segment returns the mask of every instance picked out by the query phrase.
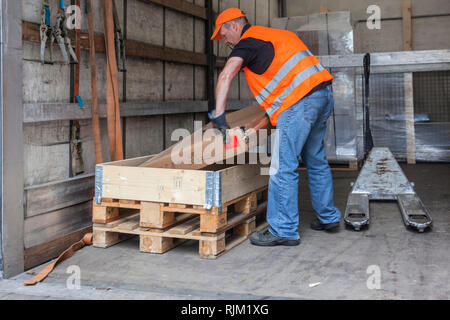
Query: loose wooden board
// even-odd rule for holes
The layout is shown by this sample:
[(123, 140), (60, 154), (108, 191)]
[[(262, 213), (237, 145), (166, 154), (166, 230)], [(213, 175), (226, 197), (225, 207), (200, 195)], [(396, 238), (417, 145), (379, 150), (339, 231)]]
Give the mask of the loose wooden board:
[[(211, 123), (196, 131), (164, 151), (140, 165), (142, 167), (179, 169), (188, 169), (195, 170), (204, 168), (215, 163), (225, 163), (227, 160), (242, 156), (252, 148), (258, 145), (258, 134), (259, 130), (272, 128), (270, 122), (263, 109), (258, 105), (253, 105), (235, 112), (227, 114), (226, 118), (231, 128), (229, 131), (230, 141), (230, 145), (225, 145), (221, 134), (217, 131), (212, 129)], [(270, 136), (270, 130), (266, 133)]]

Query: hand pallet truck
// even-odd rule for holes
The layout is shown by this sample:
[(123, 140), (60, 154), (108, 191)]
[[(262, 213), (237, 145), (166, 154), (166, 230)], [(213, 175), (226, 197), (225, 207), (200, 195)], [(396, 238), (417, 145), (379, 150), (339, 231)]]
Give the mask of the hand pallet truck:
[(356, 181), (353, 185), (351, 192), (348, 198), (344, 219), (345, 224), (352, 226), (355, 230), (359, 230), (364, 226), (370, 224), (369, 205), (369, 200), (396, 200), (399, 205), (404, 223), (405, 225), (416, 229), (420, 232), (424, 232), (425, 228), (432, 227), (432, 220), (427, 210), (413, 188), (413, 184), (409, 182), (392, 154), (388, 148), (374, 147), (370, 153)]
[(364, 106), (364, 149), (365, 155), (369, 154), (361, 171), (356, 181), (352, 186), (352, 189), (348, 199), (344, 217), (344, 222), (356, 230), (359, 230), (370, 223), (369, 206), (369, 200), (396, 200), (399, 205), (404, 223), (408, 227), (416, 228), (421, 234), (426, 229), (432, 227), (432, 220), (427, 210), (413, 188), (413, 184), (408, 181), (392, 153), (388, 148), (374, 147), (370, 126), (369, 107), (369, 98), (370, 55), (366, 54), (364, 58), (364, 73), (365, 83)]

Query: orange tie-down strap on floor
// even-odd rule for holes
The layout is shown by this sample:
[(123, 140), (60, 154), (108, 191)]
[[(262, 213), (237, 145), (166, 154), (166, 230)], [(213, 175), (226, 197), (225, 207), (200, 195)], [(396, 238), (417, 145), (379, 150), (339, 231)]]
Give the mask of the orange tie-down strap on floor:
[(82, 248), (87, 245), (92, 245), (93, 233), (87, 233), (80, 241), (73, 244), (60, 255), (56, 260), (41, 271), (34, 277), (32, 279), (24, 281), (24, 285), (34, 285), (40, 282), (46, 278), (54, 268), (57, 264), (73, 256), (74, 253)]

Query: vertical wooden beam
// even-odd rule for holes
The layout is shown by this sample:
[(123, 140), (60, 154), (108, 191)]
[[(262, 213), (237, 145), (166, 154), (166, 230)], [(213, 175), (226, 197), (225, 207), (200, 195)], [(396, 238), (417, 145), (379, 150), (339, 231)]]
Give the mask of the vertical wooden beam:
[[(127, 41), (128, 37), (128, 2), (127, 0), (123, 0), (123, 38), (125, 42)], [(127, 72), (122, 72), (123, 78), (123, 93), (122, 91), (123, 98), (123, 102), (127, 102)], [(126, 118), (124, 118), (124, 123), (126, 120)], [(124, 148), (124, 153), (125, 151), (125, 146)], [(125, 145), (126, 141), (124, 141)]]
[[(109, 67), (109, 63), (107, 61), (107, 72), (106, 70), (107, 78), (106, 82), (107, 88), (106, 87), (107, 93), (106, 97), (107, 101), (107, 126), (109, 145), (110, 160), (113, 161), (117, 159), (115, 159), (116, 151), (116, 145), (115, 141), (116, 141), (115, 111), (114, 107), (113, 98), (111, 94), (112, 90), (112, 85), (110, 79)], [(105, 49), (106, 55), (108, 58), (108, 50), (107, 35), (106, 37), (107, 31), (107, 25), (106, 0), (102, 0), (102, 16), (104, 28), (104, 32), (105, 36), (104, 38), (105, 42)]]
[(405, 119), (407, 151), (407, 164), (415, 164), (416, 162), (415, 134), (414, 118), (413, 83), (413, 73), (404, 73), (404, 85), (405, 107)]
[[(105, 35), (105, 41), (107, 56), (107, 100), (109, 113), (113, 115), (108, 124), (108, 132), (111, 133), (114, 138), (110, 137), (110, 146), (111, 160), (123, 160), (123, 150), (122, 133), (119, 103), (119, 96), (117, 80), (117, 74), (118, 74), (116, 57), (115, 52), (114, 31), (113, 8), (112, 1), (103, 0), (102, 5)], [(114, 152), (111, 151), (112, 148)]]
[(118, 72), (115, 47), (114, 27), (113, 8), (113, 1), (106, 1), (106, 13), (108, 18), (106, 22), (108, 29), (108, 33), (105, 35), (108, 39), (108, 52), (109, 50), (108, 59), (108, 69), (110, 73), (112, 82), (115, 111), (116, 141), (115, 139), (116, 147), (116, 153), (115, 160), (123, 160), (123, 149), (122, 128), (120, 112), (119, 92), (118, 87)]
[[(193, 48), (192, 50), (194, 54), (196, 51), (196, 21), (195, 17), (192, 17), (193, 33), (192, 42), (193, 40)], [(192, 66), (193, 70), (193, 100), (196, 100), (196, 66), (194, 65)], [(193, 120), (195, 121), (195, 113), (193, 116)]]
[(205, 3), (207, 13), (207, 17), (205, 31), (205, 36), (207, 60), (207, 67), (206, 78), (208, 107), (208, 111), (214, 110), (215, 105), (215, 99), (214, 76), (214, 72), (216, 63), (214, 54), (213, 43), (210, 39), (212, 35), (215, 21), (213, 10), (213, 5), (212, 0), (206, 0)]
[[(69, 156), (69, 178), (75, 177), (76, 173), (76, 155), (74, 155), (73, 149), (76, 131), (76, 128), (74, 131), (74, 121), (69, 119), (69, 142), (68, 146)], [(69, 101), (74, 104), (75, 98), (75, 65), (71, 63), (70, 65), (69, 80), (70, 85), (69, 86)], [(75, 0), (71, 0), (70, 3), (71, 6), (75, 5)], [(69, 55), (69, 62), (73, 62), (71, 55)], [(64, 6), (59, 9), (65, 11)], [(72, 46), (72, 39), (71, 44)]]
[(411, 0), (403, 0), (402, 7), (402, 20), (403, 50), (406, 51), (411, 51), (412, 49), (412, 37), (411, 16)]
[(1, 192), (0, 217), (0, 277), (2, 272), (5, 278), (10, 278), (24, 271), (24, 209), (23, 205), (24, 191), (23, 129), (22, 55), (22, 1), (0, 0), (0, 61), (1, 65), (0, 72), (0, 166), (1, 182), (0, 186)]
[[(80, 133), (81, 128), (78, 120), (70, 120), (70, 142), (69, 146), (70, 154), (70, 169), (69, 176), (72, 177), (84, 172), (84, 168), (81, 150)], [(71, 102), (76, 103), (78, 102), (76, 97), (80, 95), (80, 75), (81, 53), (81, 29), (75, 28), (75, 54), (79, 63), (71, 66), (71, 98)], [(81, 0), (72, 0), (71, 4), (76, 6), (81, 7)]]
[[(404, 73), (404, 85), (405, 107), (406, 140), (407, 146), (407, 164), (416, 164), (415, 147), (415, 138), (414, 115), (413, 86), (413, 73)], [(402, 5), (402, 29), (403, 51), (412, 51), (412, 25), (411, 0), (403, 0)]]
[(92, 97), (92, 123), (94, 143), (95, 154), (96, 164), (104, 163), (103, 162), (102, 152), (101, 147), (101, 141), (100, 124), (98, 110), (97, 81), (96, 83), (96, 64), (95, 41), (93, 11), (91, 0), (87, 0), (88, 20), (89, 30), (90, 52), (91, 93)]
[(278, 0), (278, 11), (279, 17), (286, 17), (287, 15), (287, 9), (286, 0)]
[[(127, 0), (123, 0), (123, 38), (125, 43), (127, 42), (128, 36), (128, 2)], [(122, 138), (123, 146), (123, 158), (125, 159), (127, 158), (126, 151), (127, 150), (126, 145), (127, 141), (126, 140), (126, 132), (127, 118), (123, 116), (122, 123), (122, 132), (123, 134)], [(122, 99), (124, 103), (127, 102), (127, 71), (123, 71), (125, 72), (122, 72), (122, 93), (123, 99)], [(126, 47), (125, 50), (126, 52)]]
[[(166, 61), (162, 61), (162, 68), (163, 66), (162, 75), (162, 100), (166, 102)], [(166, 115), (162, 115), (162, 128), (163, 149), (164, 151), (167, 147), (166, 134)], [(164, 5), (163, 10), (163, 24), (162, 28), (163, 36), (163, 48), (167, 47), (166, 46), (166, 8)]]
[[(75, 65), (75, 73), (74, 94), (74, 101), (71, 102), (77, 103), (76, 96), (79, 96), (80, 92), (79, 88), (80, 82), (80, 74), (81, 54), (81, 39), (80, 37), (81, 33), (81, 29), (76, 28), (75, 33), (75, 53), (79, 63)], [(81, 7), (81, 3), (80, 0), (76, 0), (75, 2), (76, 6)], [(78, 18), (81, 19), (81, 17)]]

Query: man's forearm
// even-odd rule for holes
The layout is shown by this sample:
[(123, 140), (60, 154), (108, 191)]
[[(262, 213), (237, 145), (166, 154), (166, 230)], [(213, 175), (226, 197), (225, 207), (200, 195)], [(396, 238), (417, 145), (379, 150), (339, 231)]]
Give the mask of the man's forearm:
[(214, 116), (217, 116), (225, 112), (226, 107), (226, 103), (232, 79), (230, 79), (230, 77), (224, 75), (220, 75), (222, 76), (219, 76), (218, 83), (216, 89), (216, 115)]
[(231, 84), (232, 81), (239, 71), (242, 65), (243, 59), (238, 57), (231, 57), (227, 62), (224, 68), (220, 74), (218, 80), (216, 91), (216, 116), (220, 115), (225, 111), (226, 107), (226, 103)]

